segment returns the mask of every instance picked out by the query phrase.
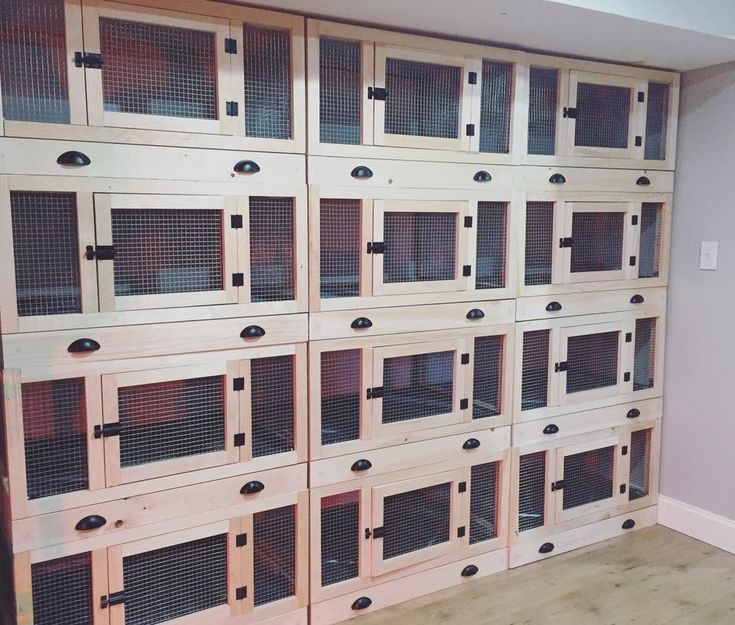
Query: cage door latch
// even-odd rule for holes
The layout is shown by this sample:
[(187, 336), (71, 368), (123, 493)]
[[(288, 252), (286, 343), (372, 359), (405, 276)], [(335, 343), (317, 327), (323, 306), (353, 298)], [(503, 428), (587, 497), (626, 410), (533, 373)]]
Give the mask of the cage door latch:
[(118, 436), (121, 434), (122, 427), (120, 422), (116, 422), (114, 423), (109, 423), (102, 425), (95, 425), (94, 430), (94, 438), (97, 439)]
[(554, 368), (555, 372), (564, 372), (569, 370), (569, 363), (567, 361), (563, 362), (555, 363), (555, 367)]
[(374, 87), (368, 87), (368, 99), (371, 99), (385, 101), (387, 97), (387, 89), (378, 87), (372, 88)]
[(102, 596), (100, 600), (100, 605), (101, 609), (106, 609), (112, 606), (119, 605), (123, 604), (125, 600), (125, 591), (119, 591)]
[(578, 112), (576, 107), (564, 107), (563, 110), (563, 117), (566, 118), (573, 119), (577, 119), (577, 116)]
[(383, 538), (385, 535), (385, 527), (379, 527), (372, 530), (368, 529), (365, 530), (365, 538), (367, 539), (374, 538), (378, 539), (379, 538)]
[(559, 480), (557, 481), (552, 483), (551, 488), (551, 492), (559, 491), (564, 489), (564, 480)]
[(367, 399), (375, 399), (384, 397), (384, 387), (374, 387), (372, 388), (368, 388), (366, 395)]
[(385, 254), (385, 246), (384, 242), (367, 242), (367, 254)]
[(560, 238), (559, 245), (560, 248), (571, 248), (573, 245), (573, 238), (571, 237), (562, 237), (564, 238)]
[(81, 67), (93, 69), (102, 69), (104, 63), (102, 54), (98, 53), (89, 53), (76, 51), (74, 58), (76, 67)]
[(85, 252), (85, 258), (88, 260), (114, 260), (116, 251), (113, 245), (99, 245), (96, 247), (87, 244)]

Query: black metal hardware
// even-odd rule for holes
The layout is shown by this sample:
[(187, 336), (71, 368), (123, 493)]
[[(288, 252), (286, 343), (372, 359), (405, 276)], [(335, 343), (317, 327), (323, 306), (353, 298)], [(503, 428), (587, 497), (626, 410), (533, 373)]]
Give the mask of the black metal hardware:
[(379, 528), (374, 528), (372, 532), (372, 537), (377, 539), (379, 538), (383, 538), (385, 535), (385, 528), (383, 527), (377, 527)]
[(463, 268), (462, 273), (463, 277), (470, 277), (472, 269), (471, 265), (464, 265)]
[(352, 321), (351, 326), (352, 329), (366, 329), (372, 327), (373, 323), (369, 318), (363, 317), (359, 317)]
[(638, 216), (636, 215), (632, 215), (631, 218), (631, 225), (636, 226), (638, 225)]
[(469, 408), (468, 399), (466, 398), (460, 400), (460, 410), (465, 410)]
[(255, 494), (260, 492), (264, 490), (265, 486), (262, 482), (255, 480), (247, 483), (241, 488), (240, 493), (244, 495), (251, 494)]
[(63, 166), (82, 167), (87, 166), (91, 164), (91, 159), (84, 153), (77, 151), (68, 151), (61, 154), (57, 159), (56, 163)]
[(239, 115), (239, 106), (238, 102), (234, 101), (226, 101), (226, 115), (229, 116), (235, 117)]
[(384, 242), (367, 242), (367, 254), (384, 254), (385, 250), (385, 246)]
[(238, 433), (234, 435), (234, 446), (236, 447), (240, 447), (244, 446), (246, 442), (246, 438), (245, 433)]
[(571, 237), (561, 237), (559, 243), (559, 247), (562, 248), (571, 248), (573, 245), (573, 238)]
[(473, 227), (473, 217), (471, 216), (466, 216), (465, 215), (463, 224), (465, 228), (469, 228)]
[(555, 363), (555, 372), (564, 372), (569, 370), (569, 363), (565, 361), (566, 362), (563, 362)]
[(84, 353), (98, 351), (102, 346), (95, 340), (88, 338), (81, 338), (74, 341), (68, 346), (67, 351), (71, 353)]
[(563, 110), (563, 116), (564, 118), (575, 119), (577, 118), (578, 111), (576, 107), (564, 107)]
[(236, 173), (245, 174), (252, 174), (259, 173), (261, 170), (260, 166), (255, 162), (251, 160), (241, 160), (234, 165), (233, 169)]
[(562, 310), (562, 305), (558, 302), (556, 301), (552, 301), (546, 306), (545, 310), (549, 312), (556, 312)]
[(266, 333), (265, 329), (260, 326), (256, 325), (250, 325), (245, 328), (240, 334), (241, 338), (256, 338), (264, 336)]
[(468, 353), (462, 353), (460, 359), (461, 365), (468, 365), (470, 361), (470, 354)]
[(244, 587), (238, 587), (235, 592), (236, 596), (236, 600), (240, 601), (246, 599), (247, 597), (247, 586), (242, 586)]
[(384, 387), (374, 387), (367, 389), (366, 398), (371, 399), (384, 398)]
[(621, 525), (622, 529), (628, 530), (634, 528), (636, 524), (634, 520), (632, 519), (628, 519)]
[(554, 544), (549, 542), (545, 542), (539, 549), (539, 553), (544, 554), (546, 554), (551, 553), (554, 549)]
[(635, 139), (635, 146), (637, 147), (641, 147), (642, 145), (642, 136), (636, 136)]
[(625, 334), (625, 342), (628, 343), (632, 342), (632, 334), (633, 333), (629, 332)]
[(106, 609), (112, 606), (119, 605), (123, 604), (125, 600), (125, 591), (118, 591), (101, 597), (100, 601), (100, 605), (101, 609)]
[(237, 378), (233, 378), (233, 391), (243, 391), (245, 388), (245, 378), (243, 377), (235, 377)]
[(237, 40), (232, 38), (225, 38), (225, 52), (228, 54), (237, 54)]
[(369, 460), (365, 459), (359, 459), (353, 463), (351, 467), (351, 471), (356, 472), (364, 471), (368, 470), (372, 468), (372, 464)]
[(88, 260), (96, 260), (100, 261), (107, 260), (114, 260), (116, 251), (113, 245), (98, 245), (96, 248), (88, 244), (85, 249), (85, 258)]
[(645, 176), (642, 176), (637, 179), (636, 184), (636, 185), (641, 186), (648, 186), (652, 183), (651, 182), (649, 178)]
[(632, 267), (636, 266), (637, 259), (636, 256), (631, 256), (629, 260), (629, 265)]
[(477, 84), (477, 72), (471, 71), (470, 71), (468, 75), (468, 84), (472, 84), (473, 85)]
[(627, 485), (625, 484), (621, 484), (619, 488), (620, 495), (621, 494), (625, 494), (627, 490)]
[(466, 534), (466, 527), (464, 526), (462, 526), (457, 529), (457, 537), (459, 538), (463, 538)]
[(481, 171), (476, 172), (474, 176), (473, 175), (473, 180), (477, 182), (488, 182), (492, 181), (492, 177), (490, 173), (484, 170), (479, 170)]
[(107, 438), (120, 435), (122, 430), (122, 426), (120, 422), (111, 423), (102, 425), (94, 425), (94, 438), (97, 439), (103, 438)]
[(621, 447), (621, 454), (622, 456), (626, 456), (628, 453), (628, 447), (629, 446), (625, 445)]
[(481, 442), (475, 438), (470, 438), (465, 441), (461, 447), (465, 450), (470, 450), (479, 448), (481, 446)]
[(243, 534), (238, 534), (236, 537), (236, 547), (243, 547), (247, 546), (247, 533), (241, 533)]
[(373, 172), (369, 167), (362, 165), (354, 167), (351, 172), (351, 176), (356, 179), (368, 179), (373, 177)]
[(559, 427), (555, 424), (550, 424), (543, 428), (543, 434), (548, 435), (555, 434), (559, 432)]
[(466, 565), (461, 572), (461, 576), (466, 577), (470, 577), (475, 575), (479, 572), (479, 568), (475, 565)]
[(549, 178), (549, 182), (553, 184), (563, 184), (567, 181), (566, 180), (565, 176), (559, 173), (555, 173)]
[(632, 296), (630, 300), (631, 305), (632, 304), (640, 304), (644, 302), (645, 300), (643, 296), (639, 294), (635, 294), (637, 295)]
[(232, 276), (232, 286), (236, 287), (240, 287), (244, 286), (245, 281), (244, 274), (242, 273), (233, 273)]
[(626, 413), (626, 418), (630, 419), (637, 418), (641, 415), (640, 410), (636, 408), (632, 408), (634, 409), (629, 410), (627, 414)]
[(469, 138), (475, 135), (475, 124), (467, 124), (466, 127), (466, 134)]
[(85, 53), (77, 51), (74, 56), (76, 67), (82, 67), (92, 69), (102, 69), (104, 60), (100, 53)]
[(458, 483), (458, 491), (459, 493), (463, 493), (467, 491), (467, 481), (463, 481)]
[(94, 529), (98, 529), (104, 526), (107, 522), (105, 518), (99, 515), (91, 515), (81, 519), (76, 525), (75, 528), (78, 531), (89, 531)]
[(242, 229), (243, 227), (243, 216), (241, 215), (231, 215), (231, 228), (236, 229)]
[(476, 309), (472, 309), (467, 313), (466, 318), (470, 320), (476, 320), (484, 318), (485, 314), (481, 309), (474, 308)]
[(387, 89), (378, 87), (372, 88), (374, 87), (368, 87), (368, 99), (372, 99), (376, 100), (385, 101), (387, 97)]
[(641, 103), (645, 102), (645, 92), (641, 91), (640, 90), (637, 94), (637, 99), (639, 103)]
[(625, 372), (624, 375), (624, 382), (629, 382), (631, 378), (631, 376), (630, 372)]
[(565, 485), (564, 480), (559, 480), (557, 481), (552, 483), (551, 487), (551, 491), (554, 492), (558, 491), (563, 490)]
[(372, 600), (368, 597), (364, 596), (360, 597), (353, 602), (351, 606), (351, 609), (356, 611), (366, 609), (372, 605)]

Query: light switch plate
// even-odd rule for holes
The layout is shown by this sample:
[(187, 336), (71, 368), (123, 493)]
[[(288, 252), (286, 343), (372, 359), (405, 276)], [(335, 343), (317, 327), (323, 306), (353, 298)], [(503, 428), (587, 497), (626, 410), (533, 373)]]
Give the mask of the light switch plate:
[(718, 241), (704, 241), (701, 243), (700, 260), (700, 270), (717, 270), (718, 254)]

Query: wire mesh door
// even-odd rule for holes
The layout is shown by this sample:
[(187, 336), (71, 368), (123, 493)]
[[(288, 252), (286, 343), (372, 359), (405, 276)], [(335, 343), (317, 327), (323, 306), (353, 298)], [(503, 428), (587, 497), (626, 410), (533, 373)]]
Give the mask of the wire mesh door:
[(535, 530), (542, 530), (554, 523), (554, 512), (553, 501), (549, 496), (548, 484), (555, 473), (555, 467), (556, 455), (551, 451), (544, 450), (540, 451), (518, 452), (518, 459), (516, 463), (517, 470), (515, 474), (517, 492), (515, 528), (519, 537)]

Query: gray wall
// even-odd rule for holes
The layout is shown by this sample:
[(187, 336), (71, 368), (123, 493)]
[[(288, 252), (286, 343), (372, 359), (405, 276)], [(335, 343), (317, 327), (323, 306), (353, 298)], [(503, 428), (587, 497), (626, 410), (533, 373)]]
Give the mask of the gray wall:
[[(685, 73), (683, 77), (675, 191), (671, 272), (668, 307), (661, 491), (666, 496), (735, 520), (735, 62)], [(719, 264), (717, 272), (699, 270), (699, 249), (702, 240), (719, 240)]]

